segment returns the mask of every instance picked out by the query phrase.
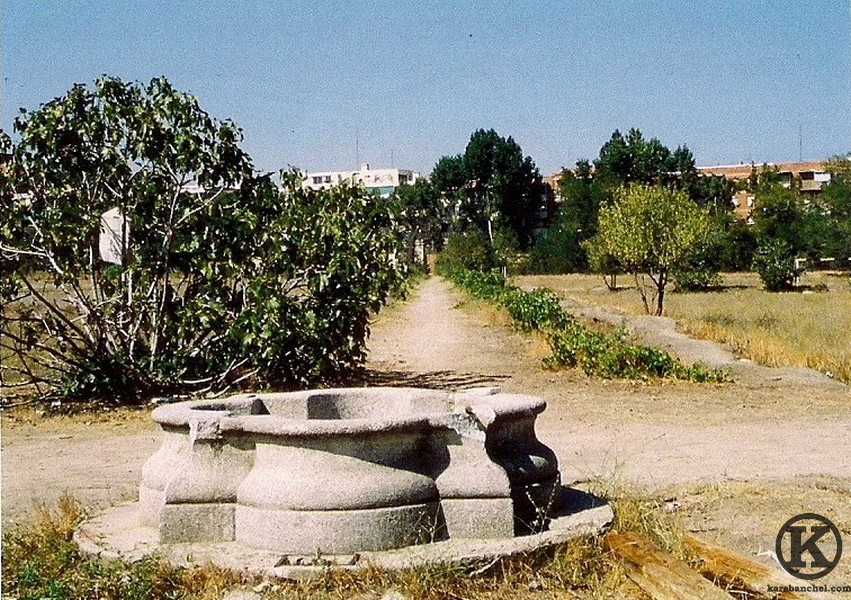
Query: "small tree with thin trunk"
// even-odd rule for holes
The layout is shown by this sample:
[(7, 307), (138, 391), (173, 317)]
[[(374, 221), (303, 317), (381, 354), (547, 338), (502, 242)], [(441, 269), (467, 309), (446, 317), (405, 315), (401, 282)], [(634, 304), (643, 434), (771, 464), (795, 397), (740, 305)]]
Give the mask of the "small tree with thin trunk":
[(707, 239), (711, 231), (709, 216), (683, 192), (669, 187), (634, 184), (617, 189), (613, 202), (602, 207), (600, 212), (598, 233), (585, 245), (590, 254), (609, 257), (618, 262), (625, 271), (633, 274), (646, 311), (650, 315), (652, 304), (654, 315), (662, 315), (665, 293), (672, 272), (685, 267), (693, 254)]

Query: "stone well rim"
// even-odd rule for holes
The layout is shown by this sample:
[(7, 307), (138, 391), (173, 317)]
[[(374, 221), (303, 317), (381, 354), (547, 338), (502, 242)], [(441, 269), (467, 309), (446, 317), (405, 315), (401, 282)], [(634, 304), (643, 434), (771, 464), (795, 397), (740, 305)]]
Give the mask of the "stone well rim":
[[(259, 435), (297, 437), (368, 434), (418, 431), (446, 425), (446, 421), (454, 415), (472, 414), (485, 424), (495, 418), (528, 414), (539, 414), (545, 410), (546, 402), (538, 397), (481, 390), (460, 392), (404, 387), (382, 387), (378, 388), (334, 388), (288, 392), (278, 392), (234, 395), (226, 398), (186, 401), (157, 407), (152, 414), (153, 420), (163, 426), (204, 430), (213, 429), (219, 433), (238, 432)], [(290, 417), (272, 413), (252, 414), (252, 410), (265, 400), (287, 399), (308, 402), (311, 398), (332, 395), (379, 401), (389, 394), (430, 394), (445, 402), (445, 409), (395, 416), (336, 418), (331, 419)], [(492, 419), (482, 419), (480, 409), (491, 412)]]

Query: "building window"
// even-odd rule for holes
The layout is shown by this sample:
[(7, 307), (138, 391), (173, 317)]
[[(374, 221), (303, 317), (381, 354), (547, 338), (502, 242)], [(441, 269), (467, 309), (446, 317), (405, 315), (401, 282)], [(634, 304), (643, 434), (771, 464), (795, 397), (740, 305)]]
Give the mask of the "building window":
[(324, 178), (324, 182), (327, 183), (331, 183), (332, 178), (331, 175), (326, 175)]
[(313, 184), (321, 184), (322, 182), (322, 176), (313, 176)]

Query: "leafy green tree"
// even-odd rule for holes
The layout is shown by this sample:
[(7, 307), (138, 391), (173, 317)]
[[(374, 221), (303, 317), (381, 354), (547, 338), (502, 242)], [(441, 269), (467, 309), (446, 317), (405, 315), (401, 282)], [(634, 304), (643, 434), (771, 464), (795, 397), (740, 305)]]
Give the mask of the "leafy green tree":
[(531, 273), (556, 274), (574, 272), (584, 269), (587, 264), (587, 257), (581, 245), (582, 239), (578, 236), (580, 235), (567, 219), (560, 218), (555, 224), (544, 231), (534, 245), (530, 254), (528, 269)]
[(594, 235), (597, 227), (597, 216), (602, 197), (599, 186), (594, 179), (591, 165), (588, 161), (579, 160), (574, 169), (563, 169), (558, 180), (558, 195), (560, 199), (553, 224), (539, 236), (530, 254), (529, 269), (536, 273), (565, 273), (585, 270), (588, 266), (588, 257), (581, 243)]
[(687, 261), (672, 271), (672, 276), (675, 283), (675, 291), (682, 292), (706, 291), (722, 284), (722, 279), (719, 274), (725, 255), (725, 246), (729, 238), (723, 227), (723, 221), (710, 215), (709, 219), (710, 223), (709, 233), (700, 245), (696, 247)]
[(463, 222), (460, 213), (460, 206), (463, 201), (468, 183), (462, 155), (442, 156), (435, 165), (430, 175), (429, 179), (435, 192), (441, 197), (449, 214), (450, 226), (456, 229), (464, 229), (467, 224)]
[[(599, 152), (599, 156), (594, 162), (596, 176), (599, 180), (612, 187), (616, 187), (635, 181), (640, 178), (646, 178), (646, 174), (638, 172), (637, 159), (637, 154), (643, 153), (647, 156), (651, 154), (652, 150), (646, 146), (641, 132), (636, 129), (630, 129), (627, 137), (623, 136), (619, 130), (615, 130), (609, 140), (603, 144)], [(646, 181), (647, 184), (655, 181)]]
[(539, 223), (542, 205), (545, 199), (545, 192), (541, 176), (531, 158), (523, 155), (522, 149), (511, 137), (503, 138), (496, 131), (480, 129), (473, 133), (463, 155), (442, 157), (435, 166), (430, 179), (438, 192), (455, 203), (459, 229), (478, 228), (488, 236), (489, 241), (493, 243), (499, 228), (507, 228), (521, 249), (530, 247), (533, 232)]
[(462, 271), (487, 271), (497, 266), (497, 262), (493, 247), (482, 230), (473, 228), (462, 232), (453, 232), (448, 238), (445, 246), (438, 258), (436, 268), (440, 274), (449, 276)]
[(601, 274), (606, 285), (609, 291), (617, 291), (617, 276), (624, 273), (625, 269), (616, 256), (610, 252), (608, 244), (596, 243), (600, 241), (596, 236), (585, 241), (582, 245), (586, 252), (588, 257), (589, 267), (593, 272)]
[[(709, 210), (710, 214), (714, 216), (730, 215), (733, 211), (734, 205), (732, 201), (736, 191), (736, 183), (723, 176), (703, 176), (698, 178), (694, 187), (694, 194), (692, 197), (698, 205), (705, 207)], [(725, 221), (731, 224), (732, 221)]]
[(831, 233), (826, 252), (829, 256), (838, 260), (851, 268), (851, 153), (846, 156), (836, 156), (828, 160), (826, 169), (831, 175), (831, 180), (822, 193), (821, 200), (832, 222)]
[[(721, 271), (750, 271), (752, 266), (753, 258), (757, 243), (753, 226), (732, 212), (716, 212), (711, 204), (702, 205), (709, 213), (712, 224), (712, 233), (710, 243), (700, 261), (708, 267), (707, 275), (713, 276)], [(717, 278), (716, 283), (722, 283)]]
[(409, 261), (414, 264), (418, 262), (425, 266), (425, 256), (415, 257), (416, 248), (422, 247), (423, 251), (441, 248), (448, 228), (448, 212), (446, 204), (432, 182), (426, 179), (419, 179), (414, 184), (399, 187), (394, 194), (395, 209), (405, 240)]
[[(571, 257), (577, 256), (576, 245), (581, 247), (577, 266), (570, 258), (573, 269), (591, 264), (594, 270), (602, 269), (614, 275), (617, 262), (603, 253), (596, 252), (592, 258), (582, 244), (596, 233), (600, 205), (613, 202), (618, 189), (631, 183), (668, 186), (682, 191), (698, 205), (708, 207), (712, 215), (728, 214), (733, 209), (732, 200), (736, 185), (722, 177), (703, 177), (698, 173), (693, 155), (685, 144), (672, 151), (655, 138), (646, 139), (640, 130), (632, 128), (625, 136), (617, 129), (602, 147), (592, 167), (588, 161), (578, 161), (575, 169), (562, 171), (559, 188), (560, 203), (555, 231), (543, 238), (550, 246), (557, 239), (560, 247)], [(715, 276), (708, 266), (711, 261), (701, 260), (691, 270), (700, 276), (696, 279), (714, 280)], [(685, 271), (681, 271), (681, 280), (685, 281)]]
[[(143, 86), (104, 76), (91, 88), (79, 85), (33, 112), (23, 111), (14, 124), (19, 138), (0, 178), (0, 250), (3, 259), (2, 322), (3, 385), (34, 384), (42, 394), (59, 392), (69, 396), (101, 396), (131, 402), (159, 392), (219, 391), (240, 386), (300, 385), (354, 369), (363, 359), (369, 312), (377, 309), (401, 276), (392, 258), (399, 249), (391, 206), (359, 190), (345, 187), (319, 193), (303, 189), (298, 173), (284, 173), (280, 182), (254, 175), (250, 157), (240, 149), (241, 131), (229, 121), (215, 121), (200, 108), (196, 99), (173, 88), (164, 78)], [(104, 215), (112, 216), (112, 225), (106, 228)]]
[(736, 183), (722, 176), (699, 176), (693, 184), (682, 188), (689, 189), (690, 197), (710, 215), (712, 223), (712, 234), (708, 243), (693, 257), (691, 265), (687, 269), (678, 271), (676, 278), (678, 291), (700, 291), (721, 284), (720, 270), (746, 270), (750, 268), (753, 249), (753, 244), (738, 245), (748, 240), (742, 238), (739, 226), (744, 224), (733, 212), (734, 206), (732, 200), (736, 190)]
[(752, 164), (751, 172), (745, 184), (745, 189), (751, 192), (756, 192), (762, 189), (770, 189), (780, 185), (781, 181), (778, 167), (763, 163), (758, 170), (756, 165)]
[(797, 190), (784, 187), (778, 183), (763, 182), (757, 187), (753, 215), (754, 222), (753, 227), (758, 242), (761, 246), (768, 240), (783, 240), (793, 254), (800, 255), (807, 251), (808, 241), (804, 235), (805, 219), (805, 207), (804, 202)]
[(783, 242), (782, 246), (795, 258), (805, 258), (810, 265), (818, 265), (822, 259), (841, 257), (851, 249), (848, 236), (848, 219), (846, 189), (841, 178), (827, 187), (821, 195), (813, 197), (804, 197), (794, 185), (786, 187), (774, 179), (769, 170), (767, 177), (760, 176), (756, 191), (755, 209), (753, 213), (753, 227), (758, 247), (780, 247), (773, 242)]
[(679, 150), (674, 160), (671, 151), (656, 138), (646, 139), (640, 130), (633, 128), (624, 136), (617, 129), (601, 148), (598, 159), (594, 161), (596, 176), (605, 185), (614, 188), (634, 182), (649, 185), (668, 183), (671, 172), (677, 170), (676, 161), (685, 164), (690, 156), (687, 150)]
[(801, 274), (802, 270), (796, 266), (794, 251), (787, 241), (781, 238), (767, 238), (759, 246), (754, 255), (753, 268), (759, 275), (766, 290), (774, 292), (793, 289), (796, 278)]
[[(665, 292), (673, 272), (687, 264), (697, 250), (706, 242), (711, 230), (709, 218), (705, 211), (692, 202), (684, 192), (667, 187), (632, 184), (617, 191), (614, 202), (603, 206), (600, 211), (598, 233), (586, 243), (592, 254), (616, 260), (624, 270), (634, 274), (646, 311), (651, 312), (651, 303), (655, 303), (654, 314), (662, 315)], [(646, 282), (645, 277), (652, 281), (652, 286)]]
[(430, 176), (430, 180), (437, 191), (447, 195), (446, 197), (452, 198), (467, 186), (468, 182), (467, 174), (465, 168), (463, 155), (457, 155), (453, 156), (442, 156), (435, 165)]
[(601, 148), (598, 159), (594, 161), (595, 179), (612, 193), (620, 186), (636, 183), (647, 185), (666, 185), (683, 191), (693, 200), (702, 205), (708, 204), (718, 195), (730, 194), (726, 201), (718, 204), (724, 209), (729, 208), (733, 190), (729, 184), (721, 187), (723, 178), (717, 178), (709, 184), (698, 172), (693, 154), (684, 144), (672, 151), (655, 138), (646, 139), (640, 130), (633, 128), (624, 136), (617, 129)]

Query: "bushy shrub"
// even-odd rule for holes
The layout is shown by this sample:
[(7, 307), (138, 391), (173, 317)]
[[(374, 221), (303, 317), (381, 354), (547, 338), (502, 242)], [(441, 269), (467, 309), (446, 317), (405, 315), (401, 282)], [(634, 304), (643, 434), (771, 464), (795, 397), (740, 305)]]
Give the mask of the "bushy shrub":
[(705, 291), (716, 288), (722, 284), (723, 280), (721, 276), (711, 268), (701, 268), (696, 265), (692, 265), (693, 269), (674, 273), (675, 287), (675, 291), (680, 292), (686, 292)]
[[(178, 92), (163, 78), (144, 86), (104, 77), (91, 89), (81, 86), (15, 121), (20, 138), (0, 175), (3, 280), (0, 343), (4, 385), (35, 384), (42, 393), (135, 402), (158, 393), (218, 392), (239, 386), (297, 386), (338, 376), (362, 364), (370, 312), (378, 309), (401, 279), (394, 215), (388, 203), (357, 188), (343, 186), (319, 192), (303, 189), (299, 172), (283, 173), (280, 182), (254, 175), (250, 158), (239, 147), (241, 132), (231, 123), (212, 120), (193, 97)], [(103, 233), (102, 214), (116, 216), (115, 231)], [(112, 256), (105, 256), (99, 246), (112, 246)]]
[(461, 270), (486, 271), (496, 266), (496, 262), (493, 250), (485, 234), (477, 229), (471, 229), (466, 231), (453, 233), (448, 238), (443, 250), (437, 258), (436, 269), (439, 274), (446, 275)]
[(464, 289), (473, 296), (480, 299), (499, 301), (503, 294), (510, 292), (511, 288), (508, 284), (507, 279), (497, 271), (478, 271), (460, 269), (449, 272), (448, 276), (452, 281)]
[(504, 295), (503, 303), (511, 316), (525, 331), (552, 329), (563, 329), (572, 323), (572, 317), (561, 308), (560, 301), (557, 295), (550, 290), (539, 288), (528, 293), (513, 287), (513, 293)]
[(751, 225), (741, 219), (733, 218), (725, 233), (721, 255), (721, 270), (730, 271), (749, 271), (752, 267), (754, 255), (757, 245), (755, 234)]
[(587, 259), (578, 234), (559, 223), (545, 231), (534, 245), (529, 257), (527, 270), (532, 273), (541, 274), (557, 274), (581, 271), (587, 268)]
[(802, 273), (802, 269), (795, 267), (795, 257), (791, 247), (787, 242), (781, 239), (769, 239), (761, 244), (754, 253), (753, 268), (759, 275), (767, 291), (781, 291), (793, 289), (795, 280)]

